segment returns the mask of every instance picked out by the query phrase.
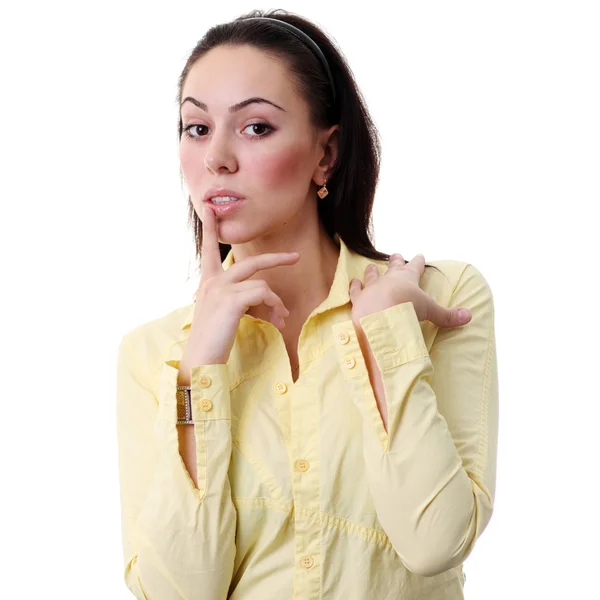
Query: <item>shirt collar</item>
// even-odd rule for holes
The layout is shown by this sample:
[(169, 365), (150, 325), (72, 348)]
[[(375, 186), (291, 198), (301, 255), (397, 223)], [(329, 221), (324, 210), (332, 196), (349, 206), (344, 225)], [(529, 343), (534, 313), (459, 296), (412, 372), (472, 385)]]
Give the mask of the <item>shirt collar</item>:
[[(333, 282), (328, 296), (320, 306), (315, 309), (312, 314), (316, 314), (350, 303), (349, 290), (351, 278), (357, 278), (363, 281), (365, 268), (372, 262), (386, 264), (382, 261), (378, 261), (363, 256), (349, 249), (339, 235), (335, 232), (333, 240), (339, 246), (340, 251)], [(195, 303), (191, 303), (184, 312), (184, 319), (181, 329), (191, 326), (195, 307)], [(234, 263), (233, 250), (231, 248), (222, 263), (223, 270), (227, 270)]]

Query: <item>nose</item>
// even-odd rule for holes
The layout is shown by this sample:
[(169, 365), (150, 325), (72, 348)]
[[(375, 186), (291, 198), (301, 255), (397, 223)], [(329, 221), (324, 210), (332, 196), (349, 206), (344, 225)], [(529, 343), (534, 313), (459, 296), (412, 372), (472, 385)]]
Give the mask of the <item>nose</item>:
[(207, 169), (212, 172), (217, 173), (224, 170), (230, 171), (234, 171), (236, 167), (236, 162), (235, 157), (231, 143), (227, 138), (227, 132), (223, 131), (221, 134), (217, 133), (213, 134), (206, 147), (206, 151), (204, 163)]

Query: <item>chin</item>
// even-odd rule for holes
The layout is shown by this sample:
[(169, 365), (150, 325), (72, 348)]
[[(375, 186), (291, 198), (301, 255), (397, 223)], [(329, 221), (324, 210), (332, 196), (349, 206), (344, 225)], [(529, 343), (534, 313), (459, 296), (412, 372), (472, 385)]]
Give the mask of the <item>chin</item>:
[(218, 239), (220, 243), (232, 245), (244, 244), (257, 238), (260, 234), (259, 232), (253, 231), (242, 223), (229, 223), (221, 221), (218, 224)]

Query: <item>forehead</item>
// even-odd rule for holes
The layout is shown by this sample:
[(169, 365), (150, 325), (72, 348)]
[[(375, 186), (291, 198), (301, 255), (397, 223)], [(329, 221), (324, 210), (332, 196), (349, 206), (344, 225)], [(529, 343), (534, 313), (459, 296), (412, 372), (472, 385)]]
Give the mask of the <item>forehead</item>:
[[(182, 91), (181, 97), (192, 96), (206, 103), (210, 113), (224, 110), (230, 105), (252, 96), (262, 96), (275, 102), (286, 109), (298, 108), (301, 101), (293, 86), (293, 79), (286, 65), (280, 60), (252, 46), (219, 46), (209, 51), (197, 61), (190, 70)], [(194, 109), (190, 102), (183, 104), (182, 111)]]

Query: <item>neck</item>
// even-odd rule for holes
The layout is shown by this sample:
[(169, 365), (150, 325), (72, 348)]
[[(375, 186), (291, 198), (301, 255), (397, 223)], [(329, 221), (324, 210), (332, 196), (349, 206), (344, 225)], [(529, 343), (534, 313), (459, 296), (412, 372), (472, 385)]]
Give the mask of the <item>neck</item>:
[[(247, 255), (269, 252), (280, 252), (297, 251), (301, 255), (294, 265), (284, 265), (260, 271), (248, 279), (263, 279), (291, 313), (286, 320), (286, 330), (289, 326), (288, 323), (304, 323), (307, 317), (328, 295), (332, 285), (339, 256), (339, 248), (321, 226), (311, 234), (304, 230), (304, 235), (293, 240), (282, 241), (269, 249), (256, 250), (246, 254), (249, 250), (246, 243), (243, 248), (233, 246), (234, 261), (242, 260)], [(263, 304), (249, 308), (246, 314), (269, 321), (269, 308)]]

